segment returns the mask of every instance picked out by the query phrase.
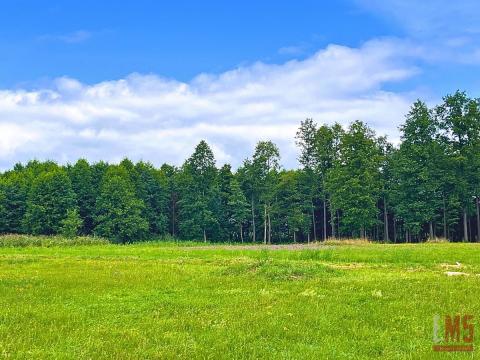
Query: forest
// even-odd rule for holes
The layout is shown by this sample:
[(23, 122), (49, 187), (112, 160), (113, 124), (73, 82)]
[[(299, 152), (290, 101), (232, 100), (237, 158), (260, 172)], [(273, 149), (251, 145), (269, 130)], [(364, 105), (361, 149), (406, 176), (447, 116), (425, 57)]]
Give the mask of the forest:
[(479, 197), (480, 193), (480, 100), (469, 97), (465, 92), (458, 91), (444, 97), (441, 104), (431, 107), (419, 100), (414, 103), (400, 128), (400, 142), (394, 145), (361, 121), (355, 121), (345, 128), (338, 124), (318, 125), (311, 119), (302, 120), (296, 135), (296, 142), (299, 148), (299, 169), (282, 169), (278, 147), (270, 141), (259, 141), (251, 156), (235, 171), (228, 163), (217, 169), (213, 153), (207, 142), (201, 141), (191, 156), (179, 167), (165, 164), (158, 168), (147, 162), (132, 162), (126, 158), (118, 164), (92, 163), (82, 158), (74, 164), (61, 165), (54, 162), (33, 160), (25, 164), (18, 163), (11, 169), (0, 174), (0, 234), (20, 234), (106, 237), (113, 242), (124, 243), (170, 237), (185, 240), (273, 243), (322, 241), (328, 238), (364, 238), (384, 242), (419, 242), (441, 238), (451, 241), (480, 241)]

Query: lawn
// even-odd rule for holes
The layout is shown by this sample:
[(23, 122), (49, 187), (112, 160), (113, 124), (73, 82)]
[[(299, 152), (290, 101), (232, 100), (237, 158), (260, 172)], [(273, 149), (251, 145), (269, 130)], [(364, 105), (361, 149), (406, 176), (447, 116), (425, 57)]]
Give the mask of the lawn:
[[(433, 319), (434, 314), (473, 314), (480, 330), (480, 244), (338, 245), (304, 249), (261, 249), (234, 247), (186, 246), (173, 243), (145, 243), (132, 245), (99, 245), (36, 247), (0, 247), (0, 358), (107, 359), (181, 358), (188, 359), (294, 358), (299, 359), (390, 359), (473, 358), (480, 349), (468, 354), (432, 353)], [(447, 271), (461, 272), (465, 275), (447, 276)]]

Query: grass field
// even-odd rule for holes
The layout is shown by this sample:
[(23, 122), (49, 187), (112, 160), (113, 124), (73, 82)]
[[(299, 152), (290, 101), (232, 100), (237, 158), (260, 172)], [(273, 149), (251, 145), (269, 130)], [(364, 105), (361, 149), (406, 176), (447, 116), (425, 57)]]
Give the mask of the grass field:
[[(100, 245), (36, 247), (0, 247), (0, 358), (109, 359), (182, 358), (186, 359), (251, 358), (373, 359), (474, 358), (480, 349), (468, 354), (432, 353), (432, 319), (435, 314), (473, 314), (480, 330), (480, 246), (475, 244), (349, 245), (323, 246), (305, 249), (272, 249), (184, 246), (173, 243), (146, 243), (133, 245)], [(446, 271), (462, 272), (468, 275), (446, 276)]]

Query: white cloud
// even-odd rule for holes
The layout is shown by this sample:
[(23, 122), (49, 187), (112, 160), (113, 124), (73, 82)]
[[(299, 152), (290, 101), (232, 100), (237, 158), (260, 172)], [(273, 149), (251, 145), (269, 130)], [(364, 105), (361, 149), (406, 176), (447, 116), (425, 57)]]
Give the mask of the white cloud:
[(440, 62), (458, 64), (479, 64), (478, 54), (480, 47), (480, 24), (478, 20), (480, 11), (480, 2), (476, 0), (460, 0), (454, 1), (446, 0), (353, 0), (361, 7), (400, 26), (408, 37), (416, 44), (416, 48), (421, 51), (422, 58), (431, 63), (436, 63)]
[(78, 30), (73, 32), (59, 35), (48, 34), (40, 36), (38, 40), (45, 41), (54, 41), (63, 42), (69, 44), (81, 43), (91, 38), (92, 34), (91, 32), (83, 30)]
[(386, 84), (405, 80), (415, 75), (418, 70), (404, 61), (405, 51), (397, 40), (378, 40), (369, 42), (358, 48), (331, 45), (303, 61), (293, 60), (281, 65), (258, 63), (216, 75), (202, 74), (187, 83), (151, 75), (132, 74), (124, 79), (89, 85), (67, 78), (56, 79), (53, 88), (32, 91), (20, 90), (0, 90), (0, 168), (8, 168), (16, 162), (34, 158), (73, 162), (80, 157), (96, 160), (118, 161), (126, 155), (134, 160), (143, 159), (158, 165), (164, 162), (181, 164), (201, 139), (205, 139), (211, 144), (219, 163), (230, 162), (235, 166), (251, 153), (257, 140), (271, 139), (280, 145), (284, 164), (288, 167), (295, 166), (297, 154), (294, 145), (294, 136), (300, 121), (310, 116), (319, 122), (331, 123), (337, 121), (345, 125), (356, 119), (365, 120), (381, 134), (388, 134), (393, 139), (397, 138), (397, 130), (414, 96), (384, 90)]

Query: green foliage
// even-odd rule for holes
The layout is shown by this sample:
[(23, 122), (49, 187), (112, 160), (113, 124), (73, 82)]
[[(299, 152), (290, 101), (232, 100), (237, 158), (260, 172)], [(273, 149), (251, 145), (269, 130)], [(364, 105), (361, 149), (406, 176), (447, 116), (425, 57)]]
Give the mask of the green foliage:
[(104, 176), (100, 193), (96, 203), (95, 229), (95, 233), (100, 236), (110, 239), (116, 242), (124, 243), (136, 241), (144, 239), (148, 232), (148, 222), (141, 216), (145, 206), (142, 201), (136, 198), (133, 184), (124, 169), (117, 167), (108, 170)]
[(94, 223), (95, 202), (98, 195), (98, 188), (95, 183), (93, 170), (89, 163), (84, 159), (80, 159), (75, 164), (75, 165), (68, 168), (69, 177), (70, 177), (73, 189), (76, 195), (78, 211), (82, 222), (82, 228), (80, 229), (82, 234), (89, 234), (93, 231)]
[(67, 238), (71, 239), (77, 237), (81, 228), (82, 228), (83, 222), (79, 214), (77, 209), (68, 209), (66, 218), (61, 221), (61, 227), (60, 231), (61, 235)]
[(28, 196), (26, 214), (25, 213), (24, 226), (33, 234), (37, 234), (50, 235), (59, 233), (61, 228), (62, 220), (66, 218), (68, 210), (73, 209), (76, 205), (75, 195), (69, 178), (64, 169), (56, 168), (50, 171), (42, 173), (34, 180)]
[(98, 237), (82, 237), (68, 238), (61, 236), (37, 236), (27, 235), (13, 234), (11, 235), (4, 235), (0, 236), (0, 248), (13, 248), (36, 247), (57, 247), (97, 245), (105, 245), (109, 244), (109, 240)]
[(180, 232), (183, 237), (189, 239), (202, 239), (206, 242), (208, 237), (214, 237), (218, 234), (219, 216), (218, 211), (219, 207), (218, 196), (219, 192), (218, 185), (216, 181), (217, 173), (214, 156), (212, 151), (206, 142), (202, 140), (197, 146), (191, 157), (185, 162), (180, 180), (181, 185), (180, 215), (181, 220), (180, 225)]
[(330, 193), (332, 208), (341, 211), (342, 216), (341, 220), (346, 230), (353, 231), (358, 235), (364, 236), (364, 230), (376, 224), (378, 211), (377, 202), (381, 189), (380, 172), (381, 153), (374, 132), (360, 121), (353, 122), (348, 131), (342, 136), (340, 145), (338, 158), (334, 160), (333, 166), (327, 175), (326, 189)]
[(227, 207), (228, 211), (228, 223), (235, 229), (234, 231), (238, 234), (238, 238), (243, 242), (243, 225), (249, 216), (250, 212), (249, 204), (238, 182), (235, 178), (231, 178), (230, 191), (228, 199)]
[(180, 168), (165, 164), (158, 169), (151, 164), (124, 159), (117, 165), (100, 162), (90, 164), (82, 158), (73, 165), (61, 166), (51, 161), (42, 162), (35, 160), (20, 164), (0, 175), (0, 233), (53, 235), (63, 232), (70, 237), (77, 233), (76, 226), (80, 222), (79, 235), (99, 234), (118, 242), (133, 242), (149, 238), (163, 238), (167, 237), (232, 242), (261, 240), (265, 243), (313, 240), (361, 235), (375, 240), (394, 241), (420, 241), (440, 235), (451, 240), (480, 240), (480, 215), (476, 205), (480, 197), (480, 102), (459, 91), (445, 97), (440, 105), (430, 109), (421, 101), (415, 102), (401, 127), (401, 142), (395, 147), (384, 137), (379, 137), (364, 123), (355, 120), (347, 129), (336, 123), (332, 125), (316, 124), (311, 118), (302, 121), (295, 137), (299, 150), (300, 169), (285, 171), (281, 169), (279, 148), (269, 140), (258, 142), (251, 157), (235, 170), (228, 163), (217, 169), (212, 149), (204, 140), (200, 142), (193, 153)]

